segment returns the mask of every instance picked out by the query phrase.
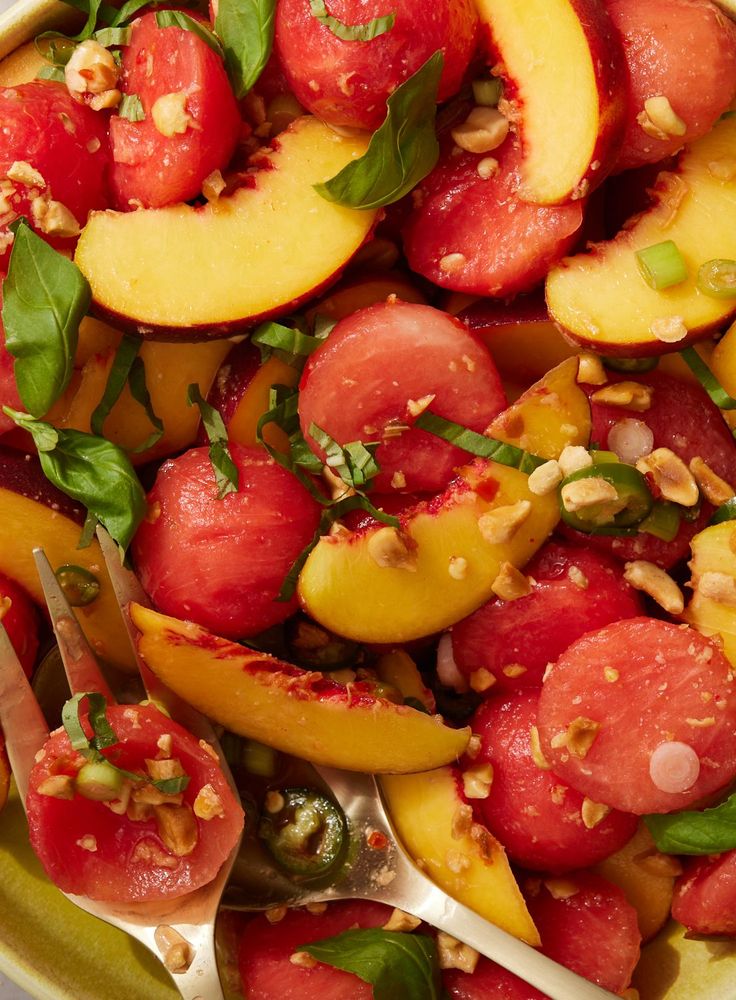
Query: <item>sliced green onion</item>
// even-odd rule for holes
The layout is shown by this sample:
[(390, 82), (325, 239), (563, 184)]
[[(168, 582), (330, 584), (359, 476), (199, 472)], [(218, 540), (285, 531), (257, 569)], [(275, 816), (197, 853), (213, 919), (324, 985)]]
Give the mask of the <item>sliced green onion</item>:
[(55, 573), (56, 578), (63, 591), (68, 603), (73, 607), (84, 607), (96, 600), (100, 591), (100, 581), (95, 575), (85, 568), (77, 565), (67, 564), (58, 568)]
[(473, 80), (472, 85), (473, 95), (475, 103), (480, 106), (496, 107), (503, 93), (503, 84), (500, 78), (495, 77), (493, 78), (484, 78)]
[(113, 801), (120, 797), (124, 780), (122, 774), (115, 767), (105, 760), (100, 761), (88, 761), (79, 771), (75, 780), (76, 791), (85, 798), (95, 801)]
[(727, 521), (736, 520), (736, 497), (733, 497), (717, 508), (711, 517), (709, 524), (713, 525), (726, 522)]
[[(591, 466), (577, 471), (564, 479), (558, 488), (559, 507), (562, 520), (571, 527), (584, 533), (608, 534), (638, 526), (651, 512), (654, 501), (643, 475), (632, 467), (621, 463), (611, 463)], [(562, 491), (569, 484), (591, 478), (604, 480), (612, 485), (618, 495), (618, 500), (614, 505), (616, 509), (611, 506), (612, 501), (606, 501), (575, 512), (568, 511), (563, 501)]]
[(670, 542), (677, 536), (682, 519), (681, 510), (677, 505), (669, 502), (656, 502), (648, 516), (644, 518), (638, 526), (638, 531), (652, 535), (666, 542)]
[(320, 876), (330, 870), (340, 858), (347, 841), (346, 821), (341, 810), (333, 801), (317, 791), (303, 788), (288, 788), (271, 794), (280, 798), (277, 809), (272, 811), (266, 806), (259, 827), (259, 835), (275, 860), (287, 873), (305, 878)]
[(602, 361), (605, 367), (611, 370), (624, 373), (644, 373), (653, 370), (659, 365), (660, 357), (630, 358), (602, 357)]
[(485, 436), (439, 416), (426, 409), (416, 419), (413, 426), (426, 431), (474, 455), (486, 458), (529, 474), (536, 468), (544, 464), (546, 460), (507, 443)]
[(707, 364), (692, 346), (679, 351), (680, 355), (696, 377), (711, 399), (719, 408), (727, 410), (736, 409), (736, 399), (730, 396), (722, 386)]
[(687, 280), (688, 274), (687, 266), (676, 244), (671, 239), (640, 250), (635, 253), (638, 268), (643, 278), (650, 287), (656, 290), (663, 290), (681, 283)]
[(736, 298), (736, 260), (724, 259), (713, 259), (703, 264), (699, 269), (697, 279), (697, 287), (702, 293), (715, 298)]

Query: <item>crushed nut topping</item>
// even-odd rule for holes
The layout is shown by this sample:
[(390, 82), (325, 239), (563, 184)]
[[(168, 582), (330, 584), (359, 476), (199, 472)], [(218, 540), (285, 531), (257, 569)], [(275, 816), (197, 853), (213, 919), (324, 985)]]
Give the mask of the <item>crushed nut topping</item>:
[(564, 747), (579, 759), (584, 759), (587, 755), (593, 744), (600, 729), (600, 723), (594, 721), (584, 717), (577, 717), (568, 726), (567, 730), (554, 736), (551, 741), (551, 745), (555, 750)]
[(689, 468), (700, 490), (707, 500), (715, 506), (720, 506), (736, 495), (734, 489), (724, 480), (715, 473), (701, 458), (696, 456), (689, 462)]
[[(676, 114), (668, 98), (664, 95), (657, 95), (644, 100), (644, 114), (653, 127), (667, 137), (683, 137), (687, 131), (686, 123)], [(646, 131), (645, 127), (642, 123), (642, 127)]]
[(697, 504), (700, 494), (695, 478), (683, 461), (674, 452), (667, 448), (658, 448), (636, 461), (636, 469), (654, 483), (662, 498), (687, 507), (691, 507)]
[(606, 384), (608, 380), (608, 376), (601, 360), (599, 356), (590, 352), (584, 352), (579, 355), (578, 362), (578, 369), (576, 381), (581, 384), (600, 385)]
[(412, 931), (422, 923), (421, 919), (409, 914), (398, 908), (394, 908), (387, 922), (382, 926), (382, 930), (398, 932), (408, 932)]
[(462, 269), (468, 261), (464, 254), (457, 252), (447, 254), (440, 258), (439, 263), (439, 269), (445, 273), (455, 273)]
[(326, 902), (312, 902), (306, 904), (305, 908), (310, 914), (320, 916), (326, 912), (328, 905)]
[(483, 179), (489, 179), (497, 174), (500, 168), (499, 165), (498, 160), (492, 157), (483, 157), (478, 163), (476, 169), (479, 176)]
[(579, 892), (579, 888), (576, 883), (569, 879), (558, 878), (544, 880), (544, 884), (552, 897), (557, 900), (564, 900), (572, 897)]
[(564, 507), (568, 512), (572, 513), (601, 505), (600, 520), (603, 524), (611, 519), (625, 506), (625, 500), (621, 500), (614, 486), (599, 475), (574, 481), (562, 487), (561, 496)]
[(472, 109), (465, 122), (451, 130), (452, 139), (458, 147), (468, 152), (481, 154), (493, 151), (503, 143), (509, 132), (509, 120), (495, 107), (479, 106)]
[(417, 400), (409, 399), (407, 403), (407, 409), (410, 416), (417, 417), (423, 413), (431, 404), (435, 398), (435, 394), (428, 394)]
[(7, 171), (6, 176), (9, 180), (27, 187), (36, 187), (45, 188), (46, 184), (44, 177), (33, 167), (27, 161), (14, 161)]
[(527, 484), (531, 493), (538, 496), (542, 496), (547, 495), (555, 490), (564, 477), (563, 473), (557, 460), (551, 460), (538, 467), (529, 475)]
[(156, 866), (171, 870), (176, 869), (180, 863), (177, 858), (163, 851), (158, 845), (151, 841), (142, 839), (138, 841), (131, 856), (131, 862), (140, 862), (144, 864), (152, 864)]
[(58, 774), (60, 775), (52, 775), (43, 780), (37, 787), (38, 794), (49, 797), (68, 800), (73, 799), (75, 794), (74, 779), (68, 775)]
[(119, 67), (112, 53), (95, 40), (87, 39), (76, 46), (64, 69), (65, 83), (72, 98), (79, 103), (85, 103), (86, 95), (95, 96), (114, 91), (118, 92), (118, 104), (120, 99), (120, 92), (116, 90), (119, 74)]
[(525, 596), (531, 593), (531, 584), (529, 578), (509, 562), (505, 561), (501, 565), (500, 570), (492, 584), (492, 590), (502, 601), (512, 601)]
[(591, 395), (591, 401), (596, 403), (624, 408), (639, 412), (643, 412), (651, 408), (653, 391), (651, 387), (634, 381), (624, 381), (604, 386)]
[(173, 738), (171, 733), (163, 733), (158, 739), (156, 744), (160, 752), (161, 758), (170, 758), (173, 746)]
[(564, 477), (566, 477), (580, 470), (591, 467), (594, 464), (592, 458), (587, 449), (581, 446), (569, 445), (564, 447), (558, 459), (558, 463)]
[(457, 969), (470, 974), (475, 970), (479, 957), (479, 953), (468, 945), (464, 944), (445, 932), (439, 930), (436, 940), (440, 969)]
[(400, 470), (396, 470), (392, 476), (390, 486), (395, 489), (402, 489), (406, 487), (406, 478), (404, 473)]
[(199, 747), (213, 759), (216, 761), (220, 761), (217, 753), (213, 746), (204, 739), (199, 739)]
[(267, 812), (275, 814), (283, 810), (286, 804), (286, 801), (283, 795), (279, 791), (271, 790), (267, 792), (265, 797), (264, 806)]
[(186, 972), (191, 966), (194, 956), (194, 950), (182, 935), (172, 927), (161, 925), (154, 931), (154, 940), (161, 955), (165, 968), (170, 972), (176, 974)]
[(205, 820), (210, 820), (216, 817), (224, 816), (225, 812), (221, 799), (211, 784), (207, 783), (200, 790), (197, 795), (193, 804), (194, 815), (199, 818)]
[(493, 780), (493, 765), (487, 762), (474, 765), (462, 772), (463, 788), (466, 798), (473, 799), (485, 799), (488, 797)]
[(485, 668), (480, 668), (471, 673), (469, 679), (470, 688), (478, 693), (482, 693), (490, 689), (496, 682), (495, 676)]
[(516, 663), (505, 665), (502, 669), (503, 674), (510, 679), (514, 679), (519, 677), (526, 673), (528, 668), (522, 664)]
[(87, 852), (94, 853), (97, 851), (97, 841), (95, 836), (88, 834), (76, 841), (76, 845)]
[(530, 729), (530, 750), (533, 761), (538, 768), (542, 770), (550, 770), (550, 765), (545, 757), (541, 747), (538, 727), (534, 725)]
[(226, 187), (226, 183), (220, 170), (216, 169), (209, 174), (204, 180), (202, 184), (202, 194), (208, 202), (216, 202)]
[(581, 814), (584, 826), (588, 829), (594, 829), (611, 811), (611, 807), (603, 804), (597, 803), (586, 797), (584, 797), (581, 809)]
[(282, 906), (274, 906), (265, 910), (265, 916), (269, 924), (275, 924), (281, 921), (286, 915), (288, 911), (288, 907), (284, 905)]
[(381, 568), (400, 569), (415, 572), (417, 568), (415, 545), (407, 536), (401, 534), (399, 530), (388, 525), (374, 532), (369, 538), (367, 548), (368, 553), (375, 563)]
[(154, 812), (157, 824), (158, 833), (163, 843), (175, 856), (180, 857), (186, 856), (192, 853), (198, 841), (198, 829), (196, 819), (192, 810), (187, 804), (177, 805), (162, 804), (154, 806)]
[(466, 578), (468, 566), (467, 560), (464, 557), (454, 556), (449, 558), (448, 571), (450, 576), (454, 579), (460, 581)]
[(504, 544), (510, 541), (522, 525), (529, 518), (532, 508), (529, 500), (520, 500), (513, 504), (498, 507), (483, 514), (478, 521), (478, 526), (484, 540), (492, 545)]
[(653, 599), (667, 612), (674, 615), (680, 614), (684, 609), (684, 597), (678, 585), (667, 572), (653, 563), (642, 560), (625, 563), (624, 579), (634, 588), (645, 593)]
[(183, 92), (163, 94), (156, 100), (151, 108), (151, 117), (158, 132), (166, 137), (172, 137), (178, 134), (183, 134), (195, 124), (193, 118), (186, 112), (186, 106), (188, 95)]
[(457, 850), (451, 849), (446, 852), (445, 859), (445, 863), (448, 869), (454, 874), (460, 875), (470, 867), (471, 862), (465, 854)]
[(736, 607), (736, 579), (729, 575), (724, 573), (708, 571), (700, 576), (696, 584), (696, 590), (701, 597), (710, 599), (718, 603), (731, 607)]
[(569, 580), (579, 589), (586, 590), (589, 585), (589, 580), (578, 566), (573, 565), (568, 568), (567, 575)]
[(33, 199), (31, 203), (31, 211), (34, 227), (45, 234), (57, 236), (62, 238), (78, 236), (81, 230), (78, 222), (72, 212), (61, 202), (40, 196)]
[(290, 959), (291, 964), (308, 969), (312, 969), (318, 964), (316, 959), (304, 951), (297, 951), (291, 954)]

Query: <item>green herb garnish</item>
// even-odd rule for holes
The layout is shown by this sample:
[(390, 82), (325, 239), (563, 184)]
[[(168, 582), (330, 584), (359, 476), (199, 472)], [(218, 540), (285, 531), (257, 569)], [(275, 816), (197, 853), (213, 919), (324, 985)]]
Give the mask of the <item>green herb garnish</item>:
[(215, 477), (219, 499), (223, 499), (228, 494), (239, 490), (239, 475), (228, 446), (228, 434), (221, 414), (202, 397), (199, 387), (195, 382), (188, 386), (187, 399), (189, 405), (198, 405), (203, 424), (210, 443), (209, 456)]
[(224, 48), (225, 64), (236, 96), (239, 100), (253, 87), (270, 56), (273, 44), (276, 0), (219, 0), (215, 28)]
[(342, 22), (328, 13), (324, 0), (310, 0), (310, 8), (312, 16), (331, 31), (334, 35), (342, 40), (367, 42), (391, 30), (395, 22), (395, 14), (391, 13), (382, 17), (377, 17), (363, 24), (349, 25)]

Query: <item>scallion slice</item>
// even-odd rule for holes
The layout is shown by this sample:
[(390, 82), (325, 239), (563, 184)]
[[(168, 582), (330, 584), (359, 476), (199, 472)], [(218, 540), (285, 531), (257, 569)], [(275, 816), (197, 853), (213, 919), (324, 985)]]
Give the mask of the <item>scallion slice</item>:
[(681, 283), (687, 279), (688, 275), (687, 265), (676, 244), (671, 239), (640, 250), (636, 252), (637, 265), (642, 276), (648, 285), (655, 290), (663, 290)]
[(473, 96), (476, 104), (480, 106), (496, 107), (503, 93), (503, 83), (498, 77), (474, 79), (472, 83)]
[(736, 497), (733, 497), (717, 508), (711, 517), (709, 524), (713, 525), (736, 519)]
[(708, 394), (711, 400), (721, 409), (729, 410), (736, 409), (736, 399), (730, 396), (722, 386), (707, 364), (693, 347), (689, 347), (678, 352)]
[(714, 259), (706, 262), (699, 268), (697, 279), (697, 287), (703, 294), (716, 298), (736, 298), (736, 260), (726, 259)]

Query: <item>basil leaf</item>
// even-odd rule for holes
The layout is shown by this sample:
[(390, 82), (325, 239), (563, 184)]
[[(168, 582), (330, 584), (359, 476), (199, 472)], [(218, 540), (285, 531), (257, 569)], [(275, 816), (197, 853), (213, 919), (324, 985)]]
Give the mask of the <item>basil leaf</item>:
[(225, 53), (225, 64), (236, 96), (239, 100), (253, 87), (270, 56), (273, 43), (276, 0), (220, 0), (214, 28), (222, 42)]
[(485, 436), (439, 416), (426, 409), (416, 419), (413, 426), (426, 431), (476, 456), (483, 457), (519, 470), (528, 474), (547, 461), (513, 445)]
[[(269, 397), (269, 410), (261, 416), (257, 424), (256, 438), (274, 460), (298, 479), (316, 501), (323, 506), (329, 506), (332, 502), (317, 486), (301, 466), (319, 474), (323, 464), (317, 460), (318, 465), (307, 457), (308, 447), (301, 436), (298, 413), (298, 389), (282, 385), (271, 386)], [(273, 447), (264, 439), (263, 430), (269, 423), (274, 423), (288, 435), (291, 443), (293, 434), (300, 461), (296, 461), (291, 449), (287, 455)]]
[[(108, 25), (117, 24), (116, 19), (118, 15), (117, 9), (99, 0), (95, 2), (90, 2), (90, 0), (62, 0), (66, 5), (88, 15), (87, 25), (92, 20), (93, 27), (98, 18)], [(84, 35), (81, 32), (77, 40), (82, 40), (90, 35)], [(87, 28), (86, 24), (83, 32)]]
[(129, 376), (131, 369), (140, 349), (141, 338), (126, 334), (121, 340), (115, 355), (102, 398), (91, 415), (90, 426), (93, 434), (102, 436), (104, 423), (122, 393)]
[(139, 97), (135, 94), (125, 94), (122, 98), (118, 107), (118, 112), (119, 116), (133, 122), (142, 121), (145, 117), (145, 113)]
[(645, 817), (645, 822), (659, 850), (665, 853), (673, 853), (691, 855), (704, 855), (717, 854), (736, 848), (736, 793), (719, 805), (702, 811), (684, 811), (676, 813), (650, 815)]
[(727, 393), (707, 364), (700, 356), (694, 347), (688, 347), (679, 352), (681, 356), (707, 393), (712, 401), (721, 409), (731, 410), (736, 408), (736, 400)]
[(440, 1000), (441, 985), (435, 942), (428, 936), (387, 931), (380, 929), (350, 930), (322, 941), (300, 946), (297, 950), (306, 952), (318, 961), (344, 971), (352, 973), (373, 986), (373, 1000), (394, 1000), (397, 996), (405, 1000)]
[(96, 29), (98, 14), (101, 4), (101, 0), (88, 0), (88, 14), (86, 22), (79, 34), (73, 37), (78, 41), (82, 41), (90, 38)]
[(290, 363), (289, 359), (305, 358), (323, 344), (323, 338), (307, 334), (298, 329), (287, 327), (275, 322), (268, 322), (259, 326), (251, 336), (251, 342), (257, 345), (261, 352), (261, 362), (265, 362), (275, 351), (280, 352), (286, 362)]
[(105, 527), (111, 536), (122, 548), (126, 548), (146, 512), (146, 504), (144, 492), (127, 456), (120, 448), (103, 438), (71, 429), (59, 429), (4, 406), (3, 410), (17, 425), (31, 433), (39, 453), (39, 459), (45, 476), (56, 486), (69, 496), (85, 505)]
[(326, 454), (326, 465), (341, 478), (346, 485), (355, 488), (363, 488), (381, 471), (375, 459), (375, 452), (380, 442), (372, 442), (366, 445), (358, 441), (341, 446), (328, 434), (312, 422), (309, 428), (309, 434)]
[(105, 48), (129, 46), (132, 33), (132, 28), (128, 26), (121, 27), (115, 26), (113, 27), (106, 27), (96, 31), (92, 37), (96, 41)]
[(324, 183), (315, 185), (315, 190), (327, 200), (358, 209), (373, 209), (396, 202), (416, 186), (434, 168), (439, 156), (439, 146), (435, 131), (437, 93), (444, 60), (442, 52), (437, 50), (422, 67), (394, 91), (387, 101), (387, 114), (383, 123), (373, 135), (366, 153), (346, 166), (334, 177)]
[(395, 22), (395, 14), (392, 13), (383, 17), (377, 17), (366, 23), (355, 25), (347, 25), (328, 14), (324, 0), (310, 0), (310, 6), (311, 14), (337, 37), (343, 40), (367, 42), (391, 30)]
[[(62, 68), (67, 64), (76, 46), (75, 40), (55, 31), (45, 31), (34, 38), (34, 46), (43, 59), (57, 69)], [(48, 67), (42, 67), (37, 76), (41, 75), (42, 70), (48, 69)]]
[(223, 48), (218, 38), (203, 23), (180, 11), (168, 9), (156, 12), (155, 17), (156, 23), (159, 28), (176, 27), (189, 31), (197, 36), (223, 59), (225, 55)]
[(155, 413), (149, 391), (147, 386), (145, 368), (142, 358), (136, 357), (133, 361), (128, 377), (128, 383), (131, 395), (144, 409), (148, 418), (154, 429), (147, 439), (132, 450), (134, 454), (141, 453), (152, 447), (160, 440), (164, 432), (164, 423)]
[(228, 435), (221, 414), (202, 397), (199, 387), (195, 382), (188, 386), (187, 401), (189, 405), (198, 405), (204, 427), (210, 443), (209, 456), (218, 489), (218, 499), (222, 499), (229, 493), (239, 491), (239, 474), (228, 447)]
[(91, 299), (90, 287), (78, 267), (36, 235), (23, 218), (9, 227), (15, 232), (7, 276), (3, 285), (2, 321), (4, 325), (6, 349), (15, 359), (15, 378), (20, 397), (26, 409), (34, 416), (40, 416), (47, 412), (67, 387), (72, 375), (80, 322), (87, 312)]

